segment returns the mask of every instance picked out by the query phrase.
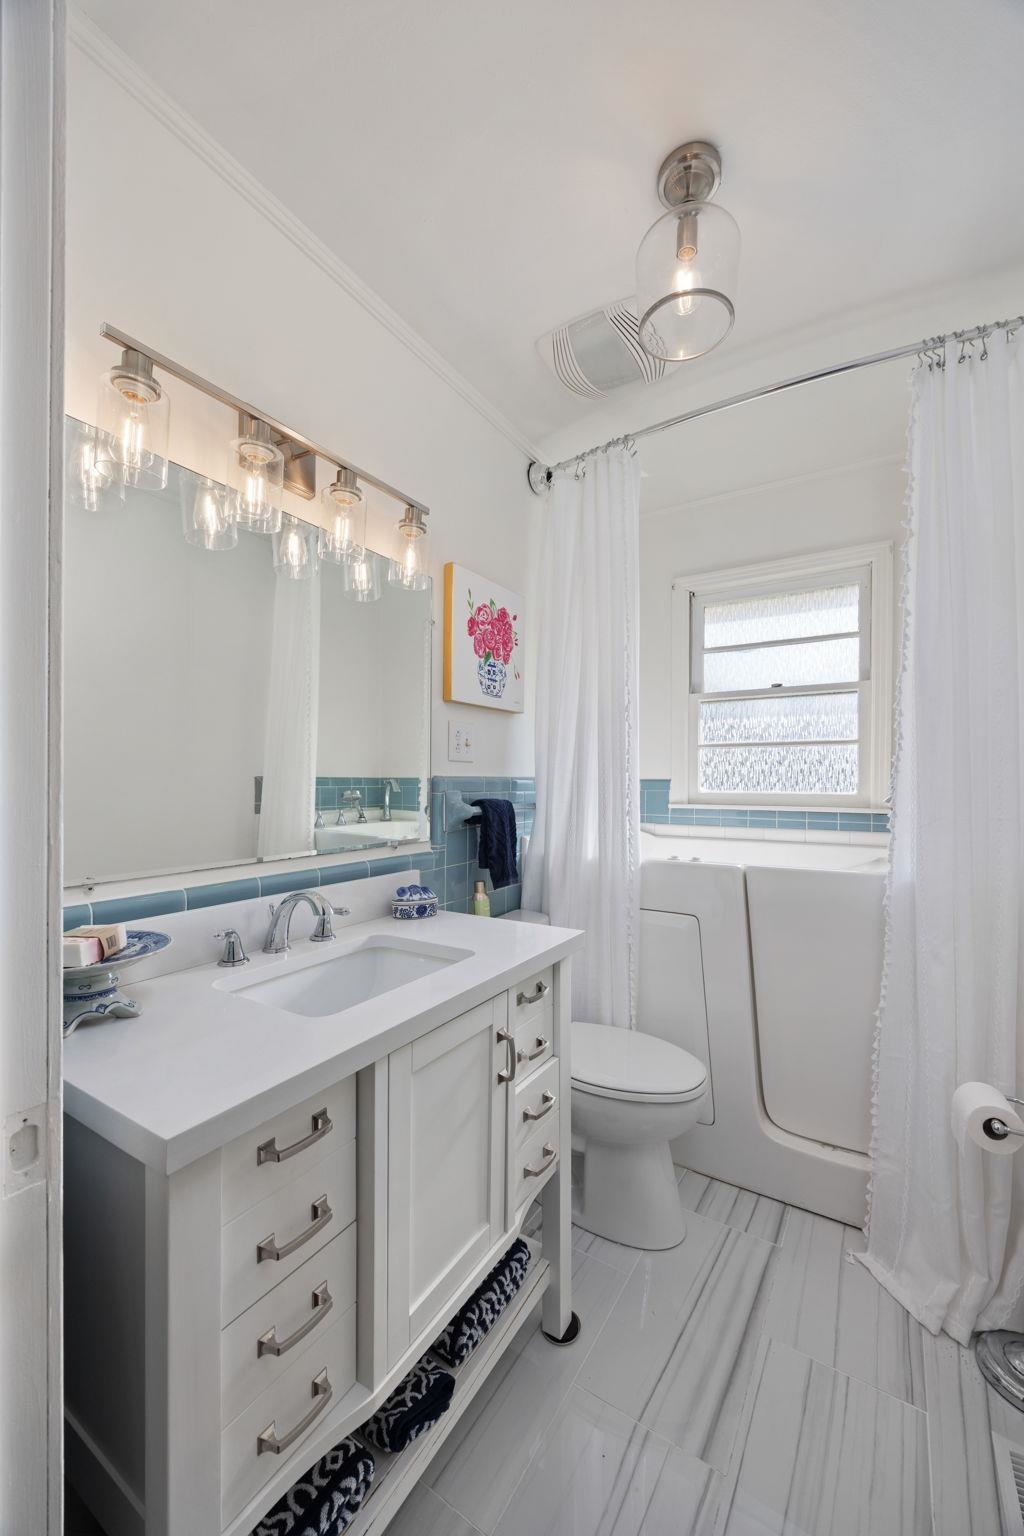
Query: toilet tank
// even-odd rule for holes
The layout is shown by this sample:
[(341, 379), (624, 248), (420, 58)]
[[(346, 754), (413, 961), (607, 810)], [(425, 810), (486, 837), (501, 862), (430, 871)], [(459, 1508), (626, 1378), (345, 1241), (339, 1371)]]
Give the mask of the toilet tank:
[(637, 1026), (640, 1030), (669, 1041), (690, 1053), (706, 1066), (708, 1073), (708, 1090), (698, 1123), (714, 1124), (713, 1081), (699, 924), (696, 918), (686, 914), (645, 909), (640, 912), (640, 940)]

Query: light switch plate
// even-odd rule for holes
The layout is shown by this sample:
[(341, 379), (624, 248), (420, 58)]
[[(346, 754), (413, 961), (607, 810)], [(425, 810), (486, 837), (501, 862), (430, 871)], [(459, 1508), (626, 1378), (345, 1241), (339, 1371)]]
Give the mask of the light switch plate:
[(448, 758), (450, 762), (473, 762), (473, 734), (471, 729), (450, 720), (448, 724)]

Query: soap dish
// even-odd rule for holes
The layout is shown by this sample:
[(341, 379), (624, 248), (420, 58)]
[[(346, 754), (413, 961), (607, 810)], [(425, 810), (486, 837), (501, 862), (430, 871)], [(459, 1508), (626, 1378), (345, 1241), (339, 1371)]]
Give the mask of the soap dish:
[(438, 911), (438, 899), (436, 893), (426, 886), (415, 885), (399, 886), (392, 901), (392, 915), (397, 920), (414, 920), (436, 916)]
[(125, 997), (119, 988), (119, 974), (121, 970), (165, 949), (172, 942), (171, 937), (158, 931), (128, 929), (126, 946), (102, 961), (79, 967), (64, 967), (63, 972), (64, 1016), (63, 1033), (66, 1038), (85, 1020), (110, 1017), (130, 1018), (142, 1013), (141, 1005)]

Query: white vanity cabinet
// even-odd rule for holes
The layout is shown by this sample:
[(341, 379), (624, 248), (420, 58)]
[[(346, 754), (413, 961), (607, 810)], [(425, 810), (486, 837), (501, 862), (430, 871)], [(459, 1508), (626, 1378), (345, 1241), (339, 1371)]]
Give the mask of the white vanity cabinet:
[[(154, 1167), (103, 1133), (74, 1091), (69, 1094), (66, 1158), (67, 1463), (70, 1478), (112, 1536), (247, 1536), (265, 1511), (318, 1457), (369, 1418), (512, 1242), (535, 1195), (544, 1192), (543, 1249), (535, 1254), (521, 1321), (542, 1296), (545, 1330), (560, 1337), (570, 1323), (568, 959), (521, 974), (520, 979), (438, 1023), (431, 1015), (375, 1056), (367, 1048), (351, 1074), (296, 1096), (296, 1103), (252, 1124), (169, 1173)], [(449, 1414), (388, 1469), (387, 1483), (373, 1493), (352, 1531), (383, 1530), (434, 1448), (454, 1424), (518, 1324), (512, 1308), (508, 1326), (470, 1358)]]

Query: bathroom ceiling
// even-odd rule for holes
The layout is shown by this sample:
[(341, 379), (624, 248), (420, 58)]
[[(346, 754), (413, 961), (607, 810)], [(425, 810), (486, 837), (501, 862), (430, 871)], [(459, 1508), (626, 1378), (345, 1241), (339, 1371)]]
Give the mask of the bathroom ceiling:
[(721, 149), (725, 168), (720, 200), (739, 220), (743, 239), (736, 327), (720, 352), (736, 356), (824, 320), (878, 307), (1024, 259), (1024, 216), (1019, 157), (1024, 135), (1024, 7), (1011, 0), (752, 0), (696, 6), (677, 0), (434, 0), (425, 6), (408, 0), (308, 0), (284, 10), (269, 0), (180, 0), (158, 7), (127, 0), (85, 0), (84, 10), (108, 35), (533, 441), (578, 419), (591, 408), (555, 383), (535, 351), (534, 340), (555, 324), (633, 291), (633, 260), (641, 234), (660, 212), (654, 180), (662, 156), (684, 138), (711, 138)]

